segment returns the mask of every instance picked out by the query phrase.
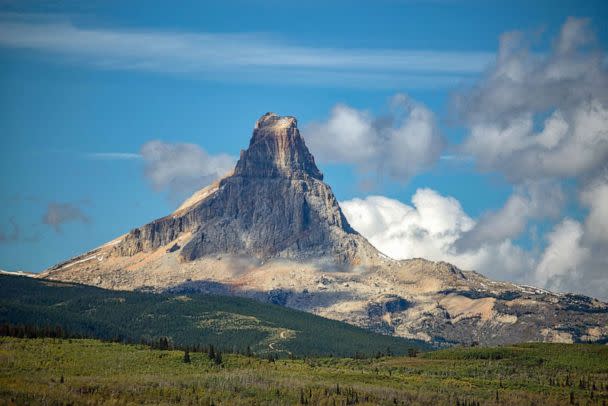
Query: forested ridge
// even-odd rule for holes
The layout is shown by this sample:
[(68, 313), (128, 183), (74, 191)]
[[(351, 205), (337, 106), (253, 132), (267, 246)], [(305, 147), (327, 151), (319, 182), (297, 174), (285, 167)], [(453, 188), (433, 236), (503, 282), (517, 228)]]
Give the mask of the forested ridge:
[(369, 356), (379, 354), (405, 354), (413, 348), (420, 350), (429, 349), (425, 343), (377, 334), (346, 324), (288, 308), (243, 298), (197, 294), (180, 295), (106, 290), (88, 286), (15, 276), (1, 275), (0, 280), (0, 324), (7, 335), (30, 337), (86, 337), (128, 343), (158, 344), (161, 338), (166, 338), (171, 348), (207, 348), (212, 345), (226, 352), (244, 353), (249, 350), (259, 355), (272, 354), (277, 357), (313, 355), (354, 356)]

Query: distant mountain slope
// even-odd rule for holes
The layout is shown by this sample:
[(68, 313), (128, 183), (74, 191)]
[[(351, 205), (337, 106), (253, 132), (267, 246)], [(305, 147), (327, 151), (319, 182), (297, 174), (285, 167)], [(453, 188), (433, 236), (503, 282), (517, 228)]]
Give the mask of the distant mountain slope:
[(571, 342), (585, 341), (602, 342), (608, 338), (608, 304), (583, 296), (554, 293), (531, 287), (490, 280), (477, 273), (463, 271), (450, 264), (417, 259), (398, 261), (384, 256), (350, 226), (300, 134), (294, 117), (267, 113), (256, 122), (248, 148), (243, 151), (233, 173), (196, 193), (177, 210), (169, 215), (137, 228), (97, 248), (53, 267), (41, 274), (43, 278), (82, 283), (110, 289), (126, 290), (147, 289), (159, 292), (205, 292), (248, 297), (301, 310), (387, 334), (442, 344), (478, 343), (489, 345), (534, 341)]
[(170, 337), (176, 345), (212, 344), (221, 348), (244, 350), (248, 345), (256, 354), (273, 353), (278, 354), (351, 356), (358, 352), (370, 355), (386, 351), (388, 347), (396, 354), (405, 354), (409, 348), (429, 348), (421, 342), (376, 334), (347, 324), (327, 319), (304, 312), (242, 298), (195, 294), (185, 295), (157, 294), (138, 292), (110, 291), (93, 287), (14, 276), (0, 275), (0, 323), (6, 323), (45, 326), (61, 325), (66, 331), (98, 338), (109, 338), (122, 337), (137, 341), (141, 338), (155, 340), (163, 336)]

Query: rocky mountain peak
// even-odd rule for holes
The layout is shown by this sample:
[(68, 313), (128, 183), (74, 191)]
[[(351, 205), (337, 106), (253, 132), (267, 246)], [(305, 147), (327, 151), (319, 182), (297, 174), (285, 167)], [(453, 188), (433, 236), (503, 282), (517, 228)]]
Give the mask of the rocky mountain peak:
[(264, 260), (272, 258), (307, 259), (320, 259), (337, 265), (366, 263), (377, 257), (377, 251), (348, 224), (330, 187), (322, 181), (323, 177), (298, 130), (296, 117), (266, 113), (256, 121), (248, 149), (243, 151), (233, 173), (217, 182), (197, 192), (172, 214), (135, 229), (111, 245), (112, 255), (120, 257), (131, 257), (141, 253), (166, 251), (177, 254), (182, 262), (191, 262), (219, 255), (232, 255)]
[(315, 163), (314, 158), (306, 146), (297, 127), (297, 118), (289, 116), (282, 116), (268, 112), (258, 119), (255, 125), (248, 149), (242, 152), (235, 170), (235, 176), (252, 177), (278, 177), (302, 179), (308, 177), (322, 180), (323, 176)]
[(281, 116), (277, 114), (272, 112), (268, 112), (262, 116), (257, 120), (254, 128), (257, 129), (274, 127), (275, 128), (297, 128), (297, 119), (292, 116)]

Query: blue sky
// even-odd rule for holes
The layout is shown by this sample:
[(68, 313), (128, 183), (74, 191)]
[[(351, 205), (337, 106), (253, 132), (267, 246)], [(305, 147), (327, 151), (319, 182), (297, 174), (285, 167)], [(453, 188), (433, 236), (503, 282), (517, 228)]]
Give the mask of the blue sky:
[[(478, 236), (461, 243), (436, 239), (437, 251), (414, 250), (425, 241), (393, 240), (389, 244), (378, 229), (361, 231), (376, 243), (410, 246), (394, 256), (423, 256), (451, 260), (464, 267), (475, 267), (494, 277), (601, 295), (591, 285), (608, 287), (608, 277), (598, 269), (581, 277), (576, 270), (605, 266), (587, 262), (583, 254), (597, 251), (596, 229), (584, 228), (592, 214), (604, 212), (593, 203), (602, 190), (601, 163), (573, 169), (537, 168), (521, 174), (514, 156), (481, 164), (479, 158), (489, 153), (473, 132), (496, 124), (496, 115), (483, 109), (483, 120), (472, 118), (482, 107), (454, 107), (458, 95), (472, 96), (471, 88), (498, 86), (492, 78), (502, 33), (521, 30), (539, 59), (553, 53), (570, 17), (589, 18), (588, 26), (595, 39), (583, 45), (603, 52), (608, 42), (607, 8), (604, 1), (389, 1), (369, 2), (228, 1), (179, 3), (151, 1), (72, 1), (0, 1), (0, 162), (2, 174), (0, 229), (0, 269), (38, 271), (101, 244), (133, 228), (170, 212), (187, 193), (187, 187), (176, 190), (146, 172), (147, 158), (139, 156), (144, 145), (156, 139), (168, 147), (183, 143), (200, 145), (209, 159), (222, 154), (237, 158), (240, 149), (246, 147), (256, 118), (268, 111), (297, 116), (306, 138), (312, 127), (331, 137), (327, 124), (336, 114), (335, 105), (343, 105), (371, 119), (394, 114), (389, 103), (396, 94), (403, 94), (424, 112), (428, 111), (443, 142), (441, 151), (408, 171), (390, 177), (372, 165), (348, 156), (338, 159), (313, 148), (326, 179), (350, 215), (372, 216), (368, 196), (375, 195), (406, 205), (390, 215), (399, 223), (411, 208), (421, 213), (424, 204), (457, 200), (464, 216), (480, 226)], [(496, 237), (496, 252), (523, 259), (503, 271), (503, 258), (481, 249), (482, 224), (496, 226), (491, 215), (508, 211), (510, 198), (516, 208), (522, 195), (526, 214), (505, 222), (523, 224)], [(580, 99), (567, 106), (553, 99), (541, 105), (526, 103), (516, 119), (530, 115), (537, 132), (542, 131), (544, 120), (556, 111), (575, 111)], [(553, 246), (561, 242), (561, 235), (582, 257), (559, 274), (547, 274)], [(540, 215), (534, 197), (555, 192), (560, 206)], [(603, 109), (604, 71), (599, 73), (597, 98)], [(433, 231), (420, 219), (401, 226)], [(469, 230), (447, 228), (459, 240)], [(405, 122), (411, 119), (412, 107), (405, 107)], [(212, 178), (216, 170), (200, 162)], [(591, 67), (580, 81), (589, 84)], [(607, 156), (602, 151), (591, 158), (600, 161)], [(543, 172), (541, 187), (533, 173)], [(369, 159), (383, 161), (382, 151)]]

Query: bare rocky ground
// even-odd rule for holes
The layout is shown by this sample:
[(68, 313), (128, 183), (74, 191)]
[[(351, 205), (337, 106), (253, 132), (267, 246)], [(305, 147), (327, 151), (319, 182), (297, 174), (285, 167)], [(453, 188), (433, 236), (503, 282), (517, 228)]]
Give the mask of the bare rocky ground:
[(234, 172), (218, 182), (196, 193), (172, 214), (136, 229), (96, 249), (47, 270), (39, 277), (81, 283), (118, 290), (191, 291), (245, 296), (314, 313), (388, 334), (425, 340), (440, 345), (460, 343), (500, 344), (527, 341), (573, 342), (578, 341), (604, 342), (608, 341), (608, 305), (592, 298), (577, 295), (552, 293), (541, 289), (490, 280), (475, 272), (463, 271), (447, 263), (416, 259), (396, 261), (381, 254), (349, 225), (299, 133), (296, 119), (268, 113), (258, 120), (248, 149), (242, 152)]

